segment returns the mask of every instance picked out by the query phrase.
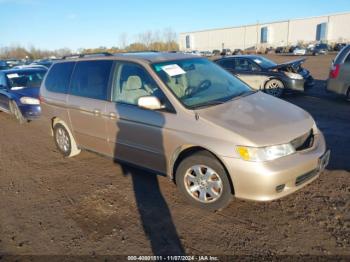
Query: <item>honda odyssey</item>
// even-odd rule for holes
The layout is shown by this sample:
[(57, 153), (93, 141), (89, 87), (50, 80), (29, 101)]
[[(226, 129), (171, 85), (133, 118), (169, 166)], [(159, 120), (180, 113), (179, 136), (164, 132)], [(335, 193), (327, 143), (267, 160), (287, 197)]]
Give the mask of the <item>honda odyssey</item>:
[(81, 149), (88, 149), (124, 162), (166, 175), (175, 181), (179, 190), (189, 202), (200, 207), (211, 210), (218, 210), (228, 205), (233, 196), (244, 199), (260, 201), (274, 200), (292, 193), (316, 179), (328, 164), (329, 157), (324, 138), (311, 115), (296, 106), (282, 100), (252, 89), (236, 77), (209, 60), (186, 54), (149, 52), (66, 59), (52, 65), (41, 87), (42, 115), (48, 120), (57, 147), (64, 156), (69, 157), (77, 155)]

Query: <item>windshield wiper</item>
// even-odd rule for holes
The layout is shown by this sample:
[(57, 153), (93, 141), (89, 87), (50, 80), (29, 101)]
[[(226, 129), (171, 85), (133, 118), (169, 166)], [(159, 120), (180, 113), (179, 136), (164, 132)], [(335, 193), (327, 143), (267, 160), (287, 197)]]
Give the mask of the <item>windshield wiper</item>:
[(230, 101), (243, 97), (250, 95), (259, 91), (255, 90), (251, 90), (249, 91), (240, 93), (240, 94), (227, 98), (229, 99), (221, 100), (214, 100), (199, 104), (200, 105), (195, 105), (189, 107), (192, 109), (196, 109), (206, 107), (213, 106), (226, 103), (226, 102)]
[(255, 93), (259, 91), (257, 90), (251, 90), (249, 91), (243, 92), (237, 95), (231, 97), (226, 100), (225, 101), (225, 102), (235, 100), (239, 98), (247, 96)]
[(206, 107), (213, 106), (221, 104), (223, 104), (227, 101), (217, 100), (213, 100), (211, 101), (207, 101), (209, 102), (202, 103), (198, 105), (195, 105), (189, 107), (192, 109), (197, 109)]

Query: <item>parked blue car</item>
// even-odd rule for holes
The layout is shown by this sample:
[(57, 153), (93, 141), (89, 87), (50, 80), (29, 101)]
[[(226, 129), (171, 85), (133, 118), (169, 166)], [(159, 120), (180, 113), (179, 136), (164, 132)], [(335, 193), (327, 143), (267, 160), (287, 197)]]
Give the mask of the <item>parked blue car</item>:
[(20, 123), (27, 121), (33, 120), (39, 117), (41, 113), (41, 110), (39, 96), (40, 86), (47, 70), (42, 68), (26, 68), (24, 69), (9, 69), (0, 71), (0, 111), (7, 112), (5, 113), (13, 114)]

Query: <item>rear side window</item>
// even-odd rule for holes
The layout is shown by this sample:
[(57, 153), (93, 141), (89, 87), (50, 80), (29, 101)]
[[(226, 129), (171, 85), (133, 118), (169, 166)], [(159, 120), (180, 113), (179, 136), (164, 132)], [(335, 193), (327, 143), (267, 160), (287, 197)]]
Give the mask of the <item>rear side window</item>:
[(84, 97), (102, 100), (107, 100), (108, 86), (110, 74), (113, 63), (113, 61), (109, 60), (108, 61), (102, 60), (95, 61), (83, 61), (77, 63), (73, 74), (71, 83), (70, 94)]
[(68, 62), (66, 63), (60, 63), (54, 64), (49, 72), (45, 83), (46, 89), (52, 92), (61, 93), (67, 94), (70, 80), (71, 76), (75, 63), (76, 62)]

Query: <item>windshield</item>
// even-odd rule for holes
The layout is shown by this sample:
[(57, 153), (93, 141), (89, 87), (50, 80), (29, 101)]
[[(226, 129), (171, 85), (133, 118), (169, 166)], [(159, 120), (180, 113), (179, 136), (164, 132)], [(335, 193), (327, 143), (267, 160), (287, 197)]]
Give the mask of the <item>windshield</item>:
[(9, 86), (11, 88), (16, 88), (33, 87), (37, 87), (39, 88), (44, 77), (45, 73), (45, 71), (33, 71), (29, 72), (19, 72), (7, 73), (6, 76), (8, 80)]
[(266, 68), (275, 67), (277, 64), (274, 62), (264, 57), (256, 57), (252, 60), (256, 63), (259, 64), (262, 68)]
[(188, 108), (194, 108), (222, 103), (236, 97), (251, 93), (252, 91), (247, 85), (223, 69), (221, 67), (206, 59), (195, 59), (179, 60), (153, 64), (153, 68), (157, 74), (162, 80), (171, 90), (180, 101)]

